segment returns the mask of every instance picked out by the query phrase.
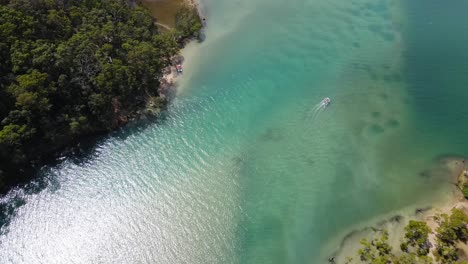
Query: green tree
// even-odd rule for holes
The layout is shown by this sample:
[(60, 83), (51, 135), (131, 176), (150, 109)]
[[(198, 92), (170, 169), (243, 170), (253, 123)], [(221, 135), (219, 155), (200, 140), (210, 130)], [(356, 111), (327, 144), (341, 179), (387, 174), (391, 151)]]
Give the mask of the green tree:
[(198, 37), (198, 34), (202, 27), (201, 21), (195, 9), (187, 7), (182, 7), (176, 14), (175, 22), (175, 26), (181, 38), (192, 37)]
[(108, 131), (115, 128), (120, 120), (124, 120), (151, 101), (166, 102), (159, 98), (158, 87), (163, 69), (171, 63), (171, 59), (180, 49), (176, 40), (192, 37), (200, 27), (198, 15), (192, 9), (185, 9), (178, 14), (178, 31), (160, 34), (148, 10), (131, 4), (128, 0), (69, 0), (65, 1), (49, 0), (0, 0), (0, 99), (0, 165), (1, 177), (8, 177), (7, 181), (15, 179), (23, 169), (39, 164), (45, 157), (86, 135)]
[(358, 253), (360, 257), (360, 260), (366, 263), (379, 264), (391, 263), (391, 261), (396, 257), (392, 253), (392, 247), (388, 243), (388, 231), (382, 231), (379, 237), (375, 238), (369, 242), (368, 240), (364, 239), (360, 241), (360, 242), (363, 247), (359, 249)]
[(21, 125), (23, 126), (12, 124), (11, 124), (4, 126), (0, 132), (0, 144), (6, 144), (12, 146), (17, 146), (21, 145), (21, 141), (25, 139), (26, 139), (33, 134), (32, 131), (28, 131), (28, 129), (26, 125)]
[(468, 230), (467, 226), (468, 222), (468, 216), (461, 209), (453, 208), (450, 215), (444, 214), (440, 215), (440, 221), (439, 226), (436, 231), (437, 231), (437, 244), (436, 246), (438, 259), (443, 263), (452, 263), (458, 259), (458, 253), (455, 244), (459, 241), (466, 243), (468, 236)]
[(405, 228), (406, 234), (405, 232), (405, 237), (404, 241), (400, 246), (403, 251), (407, 251), (409, 245), (415, 248), (417, 252), (418, 256), (424, 256), (428, 254), (430, 250), (430, 244), (428, 238), (428, 234), (432, 231), (425, 222), (419, 221), (410, 220), (409, 224)]
[(438, 228), (437, 229), (437, 234), (438, 232), (437, 238), (441, 241), (447, 243), (454, 243), (459, 240), (466, 242), (468, 237), (468, 230), (467, 225), (468, 221), (468, 217), (461, 209), (453, 208), (450, 216), (443, 214), (440, 216), (441, 220)]

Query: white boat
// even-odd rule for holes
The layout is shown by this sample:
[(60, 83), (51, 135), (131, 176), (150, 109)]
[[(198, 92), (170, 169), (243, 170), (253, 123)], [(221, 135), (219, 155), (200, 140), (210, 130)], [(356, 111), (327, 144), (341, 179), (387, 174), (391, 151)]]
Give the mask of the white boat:
[(178, 64), (176, 67), (176, 69), (178, 73), (182, 73), (183, 72), (182, 65)]
[(325, 107), (329, 105), (331, 103), (331, 99), (329, 97), (325, 97), (320, 103), (321, 108), (322, 107)]

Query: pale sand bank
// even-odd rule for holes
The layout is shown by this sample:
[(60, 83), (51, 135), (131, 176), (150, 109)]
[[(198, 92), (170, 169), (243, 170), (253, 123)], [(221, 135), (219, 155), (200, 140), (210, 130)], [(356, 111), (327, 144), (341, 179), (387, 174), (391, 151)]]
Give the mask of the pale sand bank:
[[(407, 224), (409, 220), (415, 220), (426, 221), (429, 226), (434, 232), (438, 226), (436, 216), (442, 214), (449, 214), (453, 208), (461, 209), (468, 213), (468, 201), (464, 198), (462, 193), (456, 184), (461, 177), (466, 179), (468, 172), (468, 158), (457, 156), (445, 156), (438, 159), (439, 165), (437, 169), (447, 170), (448, 174), (448, 179), (453, 185), (451, 191), (440, 203), (426, 204), (421, 204), (408, 208), (403, 209), (369, 221), (365, 224), (354, 227), (351, 231), (336, 238), (330, 244), (336, 245), (334, 252), (328, 246), (328, 252), (332, 252), (329, 256), (335, 256), (336, 263), (345, 263), (347, 257), (356, 257), (358, 249), (361, 248), (359, 241), (364, 238), (371, 239), (376, 235), (379, 230), (389, 230), (389, 242), (395, 249), (399, 249), (402, 237), (404, 237), (404, 228)], [(435, 246), (435, 234), (433, 231), (429, 236), (430, 242)], [(467, 245), (459, 245), (460, 249), (468, 254), (468, 249)], [(431, 173), (429, 171), (424, 173)]]

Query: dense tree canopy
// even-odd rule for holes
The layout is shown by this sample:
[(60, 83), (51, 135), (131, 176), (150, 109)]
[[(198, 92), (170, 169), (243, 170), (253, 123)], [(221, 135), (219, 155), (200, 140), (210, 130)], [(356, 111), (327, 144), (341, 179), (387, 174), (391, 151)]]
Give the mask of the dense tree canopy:
[(169, 65), (171, 57), (177, 53), (179, 45), (176, 41), (194, 34), (187, 31), (187, 20), (181, 23), (183, 31), (159, 34), (148, 11), (125, 0), (0, 0), (0, 180), (10, 180), (14, 174), (16, 178), (20, 168), (26, 168), (82, 136), (110, 130), (118, 126), (125, 117), (144, 105), (148, 98), (158, 97), (157, 89), (163, 68)]

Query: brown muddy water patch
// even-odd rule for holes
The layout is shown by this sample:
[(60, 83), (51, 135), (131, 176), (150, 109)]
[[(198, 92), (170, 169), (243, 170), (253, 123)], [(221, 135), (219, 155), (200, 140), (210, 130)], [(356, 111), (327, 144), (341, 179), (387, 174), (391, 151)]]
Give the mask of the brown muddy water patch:
[(180, 8), (185, 4), (185, 0), (140, 0), (141, 4), (150, 10), (151, 14), (157, 21), (159, 23), (172, 27), (175, 25), (175, 15)]

